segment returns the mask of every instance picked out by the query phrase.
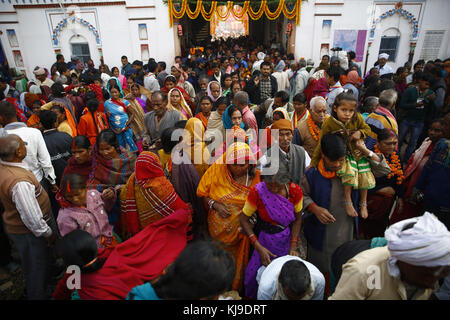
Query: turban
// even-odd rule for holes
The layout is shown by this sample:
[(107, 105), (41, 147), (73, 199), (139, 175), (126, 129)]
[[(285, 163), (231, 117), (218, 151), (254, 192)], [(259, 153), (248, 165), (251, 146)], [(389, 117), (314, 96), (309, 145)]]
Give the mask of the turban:
[(389, 60), (389, 55), (385, 53), (383, 53), (379, 55), (378, 58), (381, 59), (383, 58), (387, 60), (388, 58)]
[(265, 54), (263, 52), (259, 52), (257, 55), (258, 60), (263, 60), (265, 58)]
[(284, 70), (285, 66), (285, 62), (282, 60), (280, 60), (280, 61), (275, 68), (276, 71), (278, 72), (282, 72)]
[[(388, 269), (390, 274), (394, 277), (400, 277), (400, 271), (397, 265), (397, 261), (401, 261), (416, 266), (430, 267), (445, 266), (450, 266), (450, 234), (445, 225), (441, 222), (433, 215), (427, 212), (422, 216), (404, 220), (394, 224), (385, 231), (385, 237), (387, 241), (387, 245), (391, 255), (388, 262)], [(412, 228), (402, 230), (411, 223), (415, 223)]]
[(25, 103), (27, 107), (31, 108), (31, 107), (35, 101), (39, 101), (40, 100), (38, 95), (36, 94), (30, 93), (26, 93), (25, 96)]
[(307, 66), (314, 66), (314, 61), (312, 59), (308, 59), (307, 62)]
[(32, 72), (37, 76), (42, 75), (45, 75), (46, 72), (44, 68), (40, 67), (36, 69)]
[(289, 130), (292, 131), (292, 124), (290, 120), (286, 119), (280, 119), (272, 124), (271, 129), (285, 130)]
[(41, 91), (40, 87), (35, 84), (33, 85), (31, 85), (29, 89), (29, 92), (33, 94), (42, 94), (42, 89)]

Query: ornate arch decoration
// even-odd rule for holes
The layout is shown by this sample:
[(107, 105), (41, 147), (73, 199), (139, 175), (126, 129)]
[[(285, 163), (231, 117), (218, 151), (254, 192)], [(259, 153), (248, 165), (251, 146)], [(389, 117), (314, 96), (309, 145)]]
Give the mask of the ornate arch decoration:
[(60, 21), (52, 31), (52, 40), (53, 46), (58, 46), (59, 44), (58, 34), (63, 30), (63, 28), (67, 26), (67, 22), (69, 21), (78, 23), (88, 28), (94, 35), (96, 40), (97, 46), (100, 46), (101, 44), (100, 36), (98, 30), (91, 24), (86, 20), (73, 16), (69, 16), (69, 17), (64, 19)]
[(413, 30), (410, 41), (412, 42), (416, 42), (418, 38), (419, 31), (418, 22), (417, 18), (410, 12), (402, 8), (403, 4), (400, 2), (396, 4), (395, 8), (387, 11), (380, 15), (374, 22), (370, 30), (369, 41), (374, 40), (376, 26), (384, 19), (393, 15), (398, 14), (408, 20), (412, 26)]

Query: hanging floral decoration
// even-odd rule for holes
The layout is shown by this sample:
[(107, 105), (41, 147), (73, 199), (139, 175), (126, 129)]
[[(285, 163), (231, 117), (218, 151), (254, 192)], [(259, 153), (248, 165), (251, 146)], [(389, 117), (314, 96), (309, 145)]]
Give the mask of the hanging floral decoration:
[[(185, 14), (191, 19), (195, 19), (201, 14), (206, 21), (210, 21), (215, 12), (220, 20), (225, 21), (232, 14), (236, 20), (242, 20), (246, 14), (253, 20), (257, 20), (261, 18), (264, 13), (269, 20), (277, 20), (282, 13), (287, 19), (294, 20), (296, 25), (299, 25), (301, 12), (301, 0), (292, 1), (282, 0), (278, 1), (268, 0), (261, 0), (258, 11), (254, 11), (249, 1), (228, 1), (217, 1), (205, 2), (201, 0), (195, 1), (196, 7), (194, 11), (190, 10), (189, 3), (195, 3), (190, 0), (177, 0), (175, 5), (173, 0), (167, 0), (169, 11), (169, 18), (170, 28), (173, 24), (173, 19), (181, 19)], [(270, 6), (273, 5), (277, 5), (276, 11), (271, 11)], [(210, 6), (210, 9), (205, 9), (205, 5)], [(226, 7), (217, 4), (226, 4)]]

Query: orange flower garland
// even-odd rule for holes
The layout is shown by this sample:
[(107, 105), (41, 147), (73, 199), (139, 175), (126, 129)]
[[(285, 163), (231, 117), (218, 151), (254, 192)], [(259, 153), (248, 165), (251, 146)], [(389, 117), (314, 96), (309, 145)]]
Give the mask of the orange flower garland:
[(310, 117), (309, 115), (307, 119), (307, 124), (310, 132), (315, 141), (319, 141), (320, 129), (312, 119), (311, 115)]
[[(222, 7), (217, 1), (212, 1), (208, 2), (200, 0), (195, 2), (196, 6), (195, 10), (191, 11), (189, 4), (193, 4), (193, 1), (183, 0), (167, 0), (169, 12), (169, 24), (171, 28), (173, 25), (174, 19), (181, 19), (186, 14), (191, 19), (195, 19), (201, 14), (206, 21), (210, 21), (213, 15), (216, 14), (219, 20), (224, 21), (232, 14), (237, 20), (242, 20), (247, 13), (252, 20), (258, 20), (265, 14), (268, 19), (273, 20), (277, 19), (283, 13), (287, 19), (294, 20), (296, 25), (300, 25), (301, 7), (301, 0), (296, 0), (292, 10), (290, 12), (288, 8), (293, 1), (281, 0), (277, 2), (273, 1), (269, 5), (266, 0), (262, 0), (258, 10), (254, 11), (250, 4), (250, 1), (244, 1), (241, 9), (235, 9), (233, 1), (228, 1), (224, 9), (218, 9)], [(273, 13), (268, 6), (278, 4), (277, 8)], [(210, 5), (210, 11), (206, 12), (205, 5)], [(177, 11), (175, 8), (174, 2), (176, 2), (180, 9)]]
[[(397, 176), (396, 182), (399, 186), (402, 183), (405, 178), (403, 172), (401, 162), (397, 153), (394, 151), (391, 156), (391, 160), (389, 161), (386, 156), (386, 160), (391, 170), (391, 173), (386, 178), (390, 179), (395, 176)], [(376, 144), (374, 148), (375, 153), (383, 154), (382, 153)]]
[(332, 179), (336, 177), (336, 172), (332, 171), (328, 171), (325, 166), (323, 158), (322, 157), (318, 164), (318, 169), (320, 173), (323, 177), (328, 179)]

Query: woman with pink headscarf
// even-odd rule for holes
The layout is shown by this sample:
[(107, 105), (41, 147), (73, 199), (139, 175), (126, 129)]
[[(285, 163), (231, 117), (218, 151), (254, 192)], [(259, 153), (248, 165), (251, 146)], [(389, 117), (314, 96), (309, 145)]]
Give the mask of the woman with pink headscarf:
[(359, 99), (359, 92), (358, 88), (360, 84), (359, 80), (359, 76), (357, 72), (358, 71), (352, 70), (354, 71), (350, 71), (347, 75), (347, 83), (342, 87), (345, 89), (350, 89), (353, 93), (357, 100)]

